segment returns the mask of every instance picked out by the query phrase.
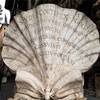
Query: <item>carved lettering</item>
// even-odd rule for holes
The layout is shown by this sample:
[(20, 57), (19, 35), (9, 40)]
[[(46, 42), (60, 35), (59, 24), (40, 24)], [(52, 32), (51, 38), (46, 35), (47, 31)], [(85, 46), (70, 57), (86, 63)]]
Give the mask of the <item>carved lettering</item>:
[(45, 47), (53, 48), (60, 49), (60, 45), (58, 45), (51, 43), (43, 43), (36, 47), (36, 49), (37, 49)]

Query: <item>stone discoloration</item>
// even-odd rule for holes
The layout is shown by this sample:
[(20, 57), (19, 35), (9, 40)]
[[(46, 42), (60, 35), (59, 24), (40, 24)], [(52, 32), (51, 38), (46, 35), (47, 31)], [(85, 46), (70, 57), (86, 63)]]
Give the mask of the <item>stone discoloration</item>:
[(99, 51), (100, 51), (99, 36), (96, 26), (91, 20), (82, 13), (76, 10), (72, 9), (68, 9), (60, 8), (59, 6), (51, 4), (44, 4), (46, 5), (41, 5), (33, 9), (26, 12), (22, 12), (21, 14), (17, 15), (9, 26), (7, 31), (6, 31), (3, 43), (3, 50), (2, 55), (5, 62), (11, 69), (16, 71), (17, 73), (16, 79), (17, 89), (14, 100), (26, 99), (27, 100), (45, 99), (49, 99), (68, 100), (73, 100), (78, 97), (81, 98), (83, 97), (82, 86), (82, 73), (88, 71), (86, 70), (90, 69), (94, 62), (97, 60)]

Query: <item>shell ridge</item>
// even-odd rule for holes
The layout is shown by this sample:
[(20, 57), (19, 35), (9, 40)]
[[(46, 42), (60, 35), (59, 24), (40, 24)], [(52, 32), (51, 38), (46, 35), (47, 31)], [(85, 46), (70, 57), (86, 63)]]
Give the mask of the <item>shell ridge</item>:
[(12, 59), (13, 60), (14, 59), (25, 65), (26, 65), (26, 64), (18, 59), (11, 57), (4, 57), (4, 59)]
[[(59, 94), (63, 93), (72, 89), (76, 89), (81, 87), (80, 82), (81, 84), (81, 80), (76, 81), (78, 82), (73, 81), (68, 83), (69, 84), (65, 84), (61, 89), (58, 90), (60, 91), (57, 91), (57, 94)], [(78, 85), (74, 86), (73, 84), (73, 82), (75, 84), (76, 83)], [(69, 85), (70, 88), (68, 88)], [(71, 86), (70, 87), (70, 85), (71, 85)], [(66, 88), (65, 89), (65, 87), (66, 87)]]
[[(77, 11), (75, 11), (75, 13), (73, 17), (70, 22), (69, 24), (68, 22), (68, 24), (72, 25), (70, 24), (74, 21), (73, 20), (77, 13)], [(62, 50), (64, 47), (65, 42), (64, 44), (63, 42), (63, 46), (59, 49), (61, 50), (57, 50), (58, 53), (62, 53)], [(60, 35), (62, 35), (62, 38), (66, 38), (64, 37), (68, 34), (65, 33)], [(69, 29), (67, 27), (66, 33)], [(62, 58), (61, 58), (62, 60), (64, 59)], [(65, 28), (66, 28), (66, 27), (65, 26)], [(62, 28), (62, 30), (63, 30), (63, 29)]]
[[(88, 37), (89, 33), (85, 35), (78, 41), (77, 42), (76, 44), (79, 45), (84, 38), (85, 40), (85, 37)], [(71, 53), (74, 53), (76, 51), (72, 48), (67, 52), (71, 51), (73, 52)], [(96, 29), (94, 29), (92, 30), (91, 30), (90, 34), (93, 30), (94, 30)], [(78, 48), (81, 48), (81, 46), (79, 47), (78, 45)], [(85, 45), (87, 43), (82, 44)], [(77, 37), (76, 36), (76, 38), (77, 38)], [(73, 43), (74, 43), (74, 42), (73, 41)], [(78, 49), (77, 48), (77, 50), (78, 50)], [(74, 51), (72, 51), (72, 50), (73, 50)]]
[[(74, 14), (73, 18), (69, 24), (71, 25), (71, 23), (72, 23), (74, 19), (77, 14), (78, 11), (76, 11), (75, 16)], [(68, 30), (69, 30), (71, 29), (67, 29), (67, 33), (65, 33), (64, 37), (66, 37), (68, 32)], [(67, 40), (68, 41), (73, 33), (72, 32), (70, 36)], [(64, 45), (61, 50), (62, 52), (64, 47)]]
[[(19, 46), (22, 50), (26, 52), (27, 55), (28, 53), (28, 52), (24, 47), (23, 49), (23, 45), (18, 42), (18, 41), (13, 39), (10, 35), (6, 34), (5, 37), (6, 38), (8, 38), (13, 42)], [(4, 45), (5, 45), (5, 44), (4, 43)]]
[[(30, 46), (30, 43), (27, 39), (27, 38), (23, 33), (21, 30), (20, 31), (22, 34), (24, 38), (27, 42), (31, 48), (33, 52), (33, 56), (34, 55), (38, 62), (37, 65), (39, 63), (36, 53), (35, 53), (33, 48), (31, 44)], [(36, 65), (37, 70), (41, 73), (41, 71), (40, 71), (38, 66)], [(30, 33), (30, 32), (28, 28), (28, 27), (25, 26), (27, 29), (29, 33)], [(23, 20), (23, 17), (21, 13), (20, 15)], [(24, 20), (22, 21), (25, 23)], [(42, 76), (42, 75), (43, 74), (39, 75)], [(27, 24), (23, 24), (25, 25)], [(19, 25), (17, 26), (19, 27)], [(16, 20), (15, 19), (15, 21), (16, 21)], [(20, 29), (21, 28), (19, 28), (19, 29)], [(31, 36), (30, 35), (30, 37), (31, 37)], [(31, 60), (31, 59), (30, 58), (30, 60)]]
[[(47, 74), (43, 72), (45, 72), (44, 66), (40, 65), (42, 64), (40, 62), (39, 65), (41, 68), (43, 77), (42, 77), (45, 83), (46, 81), (45, 77), (47, 76)], [(40, 19), (38, 12), (38, 8), (36, 9), (37, 19), (38, 25), (41, 30), (41, 26), (40, 25), (42, 24), (39, 24), (39, 17)], [(38, 39), (40, 45), (41, 42), (42, 44), (42, 39)], [(44, 58), (42, 56), (42, 62), (44, 62)], [(43, 51), (41, 48), (40, 52)], [(39, 61), (41, 62), (40, 59)], [(41, 35), (41, 32), (40, 33)], [(39, 55), (38, 54), (38, 56), (39, 56)]]
[[(80, 24), (82, 19), (84, 18), (84, 14), (82, 14), (81, 18), (78, 23), (78, 25), (76, 25), (75, 29), (71, 34), (67, 40), (68, 42), (70, 39), (73, 35), (77, 28)], [(63, 53), (64, 51), (64, 47), (65, 49), (64, 44), (61, 50)], [(74, 19), (74, 17), (70, 24), (70, 26), (72, 22), (73, 24)], [(64, 43), (66, 44), (67, 47), (68, 45), (68, 43)], [(77, 15), (78, 11), (77, 11), (75, 15)], [(66, 35), (65, 38), (67, 36), (67, 32), (65, 35)], [(68, 30), (70, 30), (69, 28)], [(68, 52), (68, 51), (67, 50), (67, 52)], [(63, 61), (63, 58), (62, 59)]]
[[(76, 37), (73, 41), (70, 42), (77, 44), (77, 47), (80, 44), (81, 41), (83, 41), (83, 40), (85, 37), (88, 37), (89, 33), (91, 33), (92, 31), (95, 30), (96, 28), (93, 29), (85, 35), (83, 35), (83, 37), (81, 37), (81, 39), (78, 40), (78, 41), (76, 41), (78, 37), (77, 37), (78, 35)], [(71, 48), (69, 48), (69, 50), (67, 50), (68, 53), (69, 51), (73, 53), (75, 51), (75, 49), (73, 49), (75, 47), (71, 46)], [(78, 47), (78, 48), (80, 48)], [(75, 41), (76, 41), (76, 42)], [(72, 51), (73, 50), (73, 51)]]
[[(84, 15), (83, 15), (78, 23), (78, 24), (75, 28), (71, 35), (68, 39), (69, 42), (70, 39), (73, 35), (76, 30), (80, 24), (82, 19), (84, 18)], [(77, 12), (78, 14), (78, 11)], [(74, 20), (74, 19), (73, 18), (73, 20)]]
[(4, 43), (4, 46), (6, 46), (15, 50), (16, 50), (22, 54), (30, 60), (33, 65), (35, 64), (31, 61), (31, 60), (26, 54), (14, 47), (10, 45), (5, 45)]
[[(19, 70), (17, 70), (17, 74), (18, 72), (16, 79), (17, 81), (21, 81), (27, 83), (32, 86), (32, 88), (36, 89), (35, 90), (40, 92), (41, 94), (41, 90), (44, 91), (44, 87), (42, 83), (42, 81), (40, 81), (37, 77), (30, 73), (26, 71), (21, 70), (23, 71)], [(23, 77), (23, 73), (24, 71), (25, 75)]]
[[(81, 57), (82, 58), (88, 57), (91, 56), (92, 58), (93, 55), (97, 55), (97, 57), (99, 52), (93, 52), (95, 53), (88, 54)], [(76, 59), (76, 61), (82, 60), (80, 59)], [(97, 61), (97, 58), (96, 59)]]
[[(31, 39), (32, 41), (30, 34), (30, 32), (27, 25), (27, 21), (25, 21), (24, 17), (21, 12), (20, 15), (23, 21), (24, 25), (27, 30), (29, 34), (30, 39), (28, 41), (27, 38), (24, 34), (23, 34), (26, 39), (30, 44)], [(22, 33), (23, 33), (23, 32), (22, 31)]]
[[(55, 86), (59, 81), (60, 80), (66, 75), (66, 73), (64, 74), (58, 78), (52, 86), (51, 90), (52, 92)], [(68, 73), (67, 72), (67, 74), (68, 74)]]
[[(77, 74), (73, 71), (71, 71), (69, 72), (60, 78), (60, 80), (58, 80), (56, 84), (55, 83), (52, 89), (52, 90), (57, 87), (59, 87), (58, 90), (58, 91), (63, 88), (63, 86), (69, 83), (71, 79), (71, 83), (73, 81), (80, 80), (81, 82), (81, 77), (82, 79), (81, 74), (78, 73), (81, 73), (77, 71), (78, 75), (76, 76), (73, 74)], [(71, 76), (71, 77), (68, 76), (72, 75)], [(65, 81), (66, 79), (66, 83)], [(62, 82), (63, 82), (63, 83), (62, 84)]]
[[(16, 46), (13, 45), (10, 45), (13, 49), (16, 49), (17, 51), (21, 51), (22, 54), (24, 53), (24, 57), (26, 55), (26, 57), (30, 58), (30, 55), (28, 55), (28, 51), (25, 48), (23, 48), (23, 46), (17, 40), (13, 40), (13, 38), (12, 37), (10, 37), (10, 35), (7, 34), (5, 35), (5, 39), (6, 37), (9, 38), (14, 43), (18, 45), (19, 48), (20, 49), (16, 48)], [(3, 44), (4, 46), (8, 46), (8, 43), (7, 44)], [(25, 52), (22, 51), (25, 51)], [(21, 49), (20, 48), (21, 48)], [(23, 53), (22, 52), (23, 52)]]
[[(27, 56), (26, 57), (28, 57), (28, 59), (30, 59), (31, 62), (31, 58), (29, 57), (29, 55), (27, 55), (28, 53), (24, 53), (24, 54), (26, 54)], [(22, 31), (22, 34), (24, 38), (28, 42), (27, 39), (24, 36)], [(32, 61), (32, 63), (34, 67), (34, 64), (36, 64)], [(18, 43), (19, 41), (18, 41), (17, 44), (20, 44)], [(8, 36), (8, 34), (5, 35)], [(11, 38), (9, 37), (11, 41)], [(20, 47), (23, 47), (20, 45)], [(15, 40), (13, 42), (17, 40)], [(15, 46), (14, 48), (16, 48)], [(25, 51), (25, 49), (23, 49)], [(23, 54), (23, 53), (21, 52)], [(9, 36), (10, 36), (10, 35)], [(4, 44), (5, 45), (5, 44)], [(20, 51), (20, 50), (19, 50)], [(24, 56), (25, 56), (25, 55)]]
[[(83, 51), (82, 47), (84, 48), (84, 46), (88, 45), (94, 41), (97, 41), (99, 39), (97, 38), (86, 42), (76, 49), (77, 50), (78, 50), (82, 49)], [(77, 51), (73, 51), (72, 54), (73, 54)], [(87, 50), (91, 48), (86, 48), (86, 50)], [(81, 52), (86, 52), (84, 51)], [(94, 44), (93, 46), (95, 46)], [(71, 51), (70, 49), (69, 51)], [(80, 52), (80, 54), (81, 54), (81, 53)]]
[[(67, 41), (70, 41), (71, 38), (74, 34), (77, 28), (80, 24), (80, 22), (79, 22), (75, 29), (70, 36)], [(84, 17), (83, 15), (82, 18), (80, 19), (81, 21)], [(64, 49), (63, 47), (63, 49), (62, 52)], [(68, 52), (71, 50), (67, 51)], [(66, 35), (67, 35), (67, 34), (66, 33)], [(68, 46), (68, 43), (67, 44)]]

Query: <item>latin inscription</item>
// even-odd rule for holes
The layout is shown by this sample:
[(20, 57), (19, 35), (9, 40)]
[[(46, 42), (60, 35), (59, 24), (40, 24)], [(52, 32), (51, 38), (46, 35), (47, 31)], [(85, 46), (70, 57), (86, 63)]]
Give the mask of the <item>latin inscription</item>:
[[(89, 25), (88, 19), (87, 17), (83, 17), (85, 16), (81, 13), (80, 12), (76, 13), (75, 17), (72, 16), (74, 15), (69, 15), (69, 13), (67, 13), (62, 10), (62, 12), (51, 8), (46, 9), (44, 8), (45, 9), (40, 9), (36, 11), (32, 11), (35, 13), (29, 13), (29, 15), (24, 15), (24, 19), (27, 24), (25, 26), (27, 27), (23, 27), (22, 31), (23, 30), (27, 30), (28, 29), (32, 31), (34, 35), (31, 41), (33, 44), (33, 42), (35, 43), (35, 47), (36, 51), (40, 49), (44, 50), (44, 52), (38, 52), (38, 56), (53, 56), (60, 57), (65, 61), (71, 62), (73, 64), (75, 64), (75, 62), (74, 60), (72, 61), (73, 58), (70, 57), (75, 53), (76, 53), (76, 57), (77, 55), (80, 60), (82, 56), (81, 55), (85, 52), (81, 45), (85, 45), (84, 44), (89, 42), (92, 39), (88, 36), (87, 31), (89, 34), (92, 30), (93, 31), (93, 27), (95, 30), (95, 27), (91, 25)], [(91, 34), (95, 37), (96, 32), (91, 32), (93, 33)], [(86, 19), (86, 22), (85, 22), (81, 19)], [(91, 62), (91, 58), (89, 55), (88, 60), (89, 58)], [(49, 49), (52, 49), (50, 52)], [(36, 13), (38, 14), (36, 17)], [(40, 33), (39, 35), (37, 34)], [(78, 53), (75, 52), (77, 52), (78, 50)], [(38, 20), (37, 18), (38, 16)], [(88, 24), (86, 24), (87, 22)], [(53, 50), (54, 48), (54, 52)], [(87, 55), (86, 53), (85, 55)], [(65, 34), (67, 35), (64, 35)], [(36, 35), (38, 36), (35, 36)], [(71, 53), (68, 53), (69, 52)]]

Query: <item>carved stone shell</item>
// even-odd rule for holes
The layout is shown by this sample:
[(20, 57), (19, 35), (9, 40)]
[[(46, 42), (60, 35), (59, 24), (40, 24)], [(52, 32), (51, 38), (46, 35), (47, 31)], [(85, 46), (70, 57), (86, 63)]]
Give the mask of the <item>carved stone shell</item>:
[[(18, 91), (17, 95), (21, 95), (18, 97), (24, 97), (29, 99), (27, 100), (32, 100), (39, 99), (44, 97), (46, 99), (55, 98), (61, 100), (70, 100), (69, 98), (71, 98), (71, 100), (75, 99), (75, 95), (78, 94), (78, 95), (82, 93), (81, 86), (82, 88), (82, 78), (81, 73), (86, 71), (91, 68), (91, 67), (95, 62), (97, 60), (99, 51), (100, 51), (99, 36), (96, 26), (85, 14), (74, 9), (69, 9), (61, 8), (56, 5), (50, 4), (44, 4), (46, 5), (41, 5), (37, 7), (34, 9), (24, 12), (23, 12), (18, 15), (14, 17), (14, 19), (9, 26), (6, 32), (5, 31), (5, 35), (3, 43), (3, 49), (2, 54), (4, 62), (13, 70), (17, 71), (17, 75), (16, 79), (17, 83), (17, 91)], [(20, 83), (23, 82), (23, 84)]]

